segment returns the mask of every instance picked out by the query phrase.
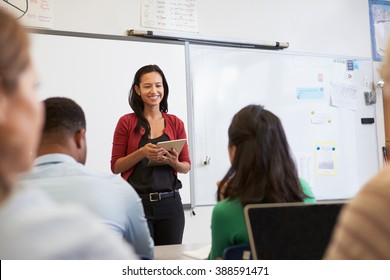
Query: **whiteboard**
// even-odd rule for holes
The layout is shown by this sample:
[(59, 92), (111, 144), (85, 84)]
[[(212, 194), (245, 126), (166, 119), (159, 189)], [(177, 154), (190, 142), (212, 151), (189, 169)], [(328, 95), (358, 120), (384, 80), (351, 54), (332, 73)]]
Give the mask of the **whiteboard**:
[[(369, 90), (369, 86), (372, 81), (372, 61), (367, 58), (352, 59), (354, 70), (347, 70), (347, 58), (271, 51), (196, 45), (190, 45), (190, 56), (192, 79), (194, 138), (193, 161), (192, 170), (195, 184), (194, 189), (196, 205), (211, 205), (216, 203), (216, 181), (222, 179), (230, 165), (227, 151), (228, 139), (227, 131), (233, 115), (243, 107), (251, 103), (263, 105), (278, 116), (282, 121), (300, 176), (309, 182), (317, 199), (341, 199), (353, 197), (365, 181), (378, 171), (379, 165), (376, 124), (362, 125), (361, 118), (375, 118), (375, 105), (365, 105), (364, 92)], [(355, 110), (331, 106), (331, 92), (338, 85), (356, 88)], [(317, 146), (330, 143), (335, 150), (334, 174), (323, 175), (317, 162), (321, 159)], [(297, 95), (307, 89), (313, 92), (298, 99)], [(322, 89), (322, 97), (315, 96), (316, 90)], [(321, 121), (321, 116), (329, 121)], [(206, 158), (211, 160), (205, 165)]]
[[(72, 98), (82, 107), (86, 115), (87, 127), (87, 140), (88, 150), (86, 166), (91, 170), (111, 173), (110, 164), (113, 133), (118, 120), (123, 115), (132, 111), (128, 103), (128, 95), (135, 72), (141, 67), (147, 64), (157, 64), (163, 70), (169, 84), (169, 113), (176, 115), (183, 121), (187, 130), (187, 105), (185, 51), (184, 44), (171, 44), (140, 42), (127, 40), (122, 36), (100, 36), (95, 38), (90, 34), (62, 32), (56, 32), (45, 34), (32, 33), (32, 55), (39, 74), (40, 84), (40, 95), (42, 99), (53, 96), (62, 96)], [(190, 203), (190, 196), (189, 175), (178, 174), (183, 184), (181, 192), (183, 203)]]

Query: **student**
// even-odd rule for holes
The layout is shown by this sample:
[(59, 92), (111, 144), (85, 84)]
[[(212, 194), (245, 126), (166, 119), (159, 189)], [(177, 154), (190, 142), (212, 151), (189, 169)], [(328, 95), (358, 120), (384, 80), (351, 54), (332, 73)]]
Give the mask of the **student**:
[(10, 15), (0, 9), (0, 249), (0, 259), (132, 259), (136, 258), (131, 247), (110, 231), (91, 215), (81, 209), (70, 206), (58, 206), (42, 192), (33, 188), (16, 187), (16, 179), (19, 173), (26, 171), (30, 168), (38, 145), (42, 126), (43, 114), (42, 108), (37, 98), (37, 78), (30, 59), (28, 39), (26, 32)]
[(228, 131), (228, 152), (232, 167), (218, 186), (218, 202), (213, 210), (211, 224), (212, 238), (211, 251), (208, 259), (221, 259), (224, 249), (232, 245), (250, 243), (245, 223), (243, 207), (248, 204), (259, 203), (310, 202), (316, 202), (310, 188), (306, 182), (298, 178), (297, 172), (282, 125), (278, 117), (259, 105), (249, 105), (240, 110), (234, 117)]
[[(168, 84), (162, 70), (156, 65), (146, 65), (136, 72), (129, 96), (129, 103), (134, 112), (123, 116), (119, 120), (114, 133), (111, 163), (111, 168), (114, 173), (121, 173), (122, 177), (130, 183), (141, 197), (150, 231), (156, 245), (181, 244), (184, 228), (184, 212), (179, 191), (182, 185), (176, 173), (187, 173), (190, 169), (190, 161), (187, 143), (179, 154), (175, 151), (168, 151), (155, 145), (157, 142), (187, 138), (183, 122), (175, 116), (168, 113)], [(152, 167), (147, 166), (149, 160), (154, 160), (164, 165)]]
[(34, 166), (31, 171), (21, 177), (20, 184), (28, 186), (33, 186), (43, 190), (51, 196), (56, 202), (73, 202), (82, 205), (102, 219), (105, 223), (133, 246), (137, 254), (149, 259), (153, 259), (153, 241), (150, 236), (141, 201), (137, 194), (122, 178), (112, 175), (95, 174), (87, 170), (84, 165), (86, 161), (87, 150), (86, 139), (86, 123), (83, 109), (71, 99), (60, 97), (55, 97), (44, 100), (45, 114), (45, 119), (41, 142), (38, 151), (38, 157), (34, 162)]
[[(377, 259), (390, 260), (390, 222), (389, 218), (390, 214), (390, 168), (388, 165), (373, 178), (367, 182), (359, 192), (343, 209), (338, 219), (330, 244), (324, 257), (326, 259)], [(390, 41), (385, 52), (385, 57), (383, 65), (381, 69), (381, 75), (384, 80), (384, 84), (383, 93), (386, 95), (390, 94)]]
[(325, 259), (361, 259), (359, 260), (377, 259), (390, 260), (390, 223), (389, 219), (390, 211), (390, 167), (386, 167), (367, 183), (363, 187), (355, 197), (342, 209), (333, 233), (330, 243), (324, 256)]

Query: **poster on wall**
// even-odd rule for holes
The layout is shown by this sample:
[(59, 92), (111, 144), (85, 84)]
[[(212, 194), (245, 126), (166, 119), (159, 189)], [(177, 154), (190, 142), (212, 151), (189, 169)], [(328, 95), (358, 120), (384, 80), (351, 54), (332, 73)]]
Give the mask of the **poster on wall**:
[(390, 38), (390, 1), (383, 1), (369, 0), (370, 17), (370, 21), (371, 41), (373, 57), (374, 61), (381, 61), (383, 58), (385, 49)]
[(141, 26), (146, 27), (178, 31), (189, 32), (198, 33), (197, 12), (197, 0), (141, 0)]
[(46, 28), (50, 29), (53, 27), (52, 0), (0, 0), (0, 9), (6, 10), (7, 12), (11, 13), (20, 20), (23, 25), (31, 27), (40, 28)]
[(336, 144), (331, 142), (317, 142), (316, 145), (316, 155), (315, 174), (321, 176), (336, 176)]

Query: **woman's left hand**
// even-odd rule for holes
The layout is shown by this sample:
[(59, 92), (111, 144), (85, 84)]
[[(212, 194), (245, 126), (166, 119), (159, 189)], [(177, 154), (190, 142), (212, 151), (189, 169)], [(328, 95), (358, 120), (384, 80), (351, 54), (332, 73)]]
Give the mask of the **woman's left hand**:
[(158, 161), (169, 165), (173, 168), (176, 169), (179, 163), (177, 150), (173, 149), (171, 151), (165, 150), (160, 160)]
[(179, 153), (174, 149), (170, 150), (172, 151), (165, 150), (162, 155), (158, 162), (170, 165), (176, 172), (186, 174), (190, 169), (190, 165), (189, 163), (184, 161), (182, 162), (179, 161)]

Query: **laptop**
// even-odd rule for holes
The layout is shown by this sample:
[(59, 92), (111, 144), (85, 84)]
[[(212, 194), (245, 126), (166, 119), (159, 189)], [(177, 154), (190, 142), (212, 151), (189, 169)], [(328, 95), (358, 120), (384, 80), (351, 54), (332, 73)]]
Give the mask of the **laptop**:
[(322, 259), (329, 242), (340, 211), (346, 202), (319, 202), (315, 204), (293, 203), (269, 204), (253, 204), (245, 206), (244, 210), (245, 216), (253, 259), (272, 260), (317, 260)]

